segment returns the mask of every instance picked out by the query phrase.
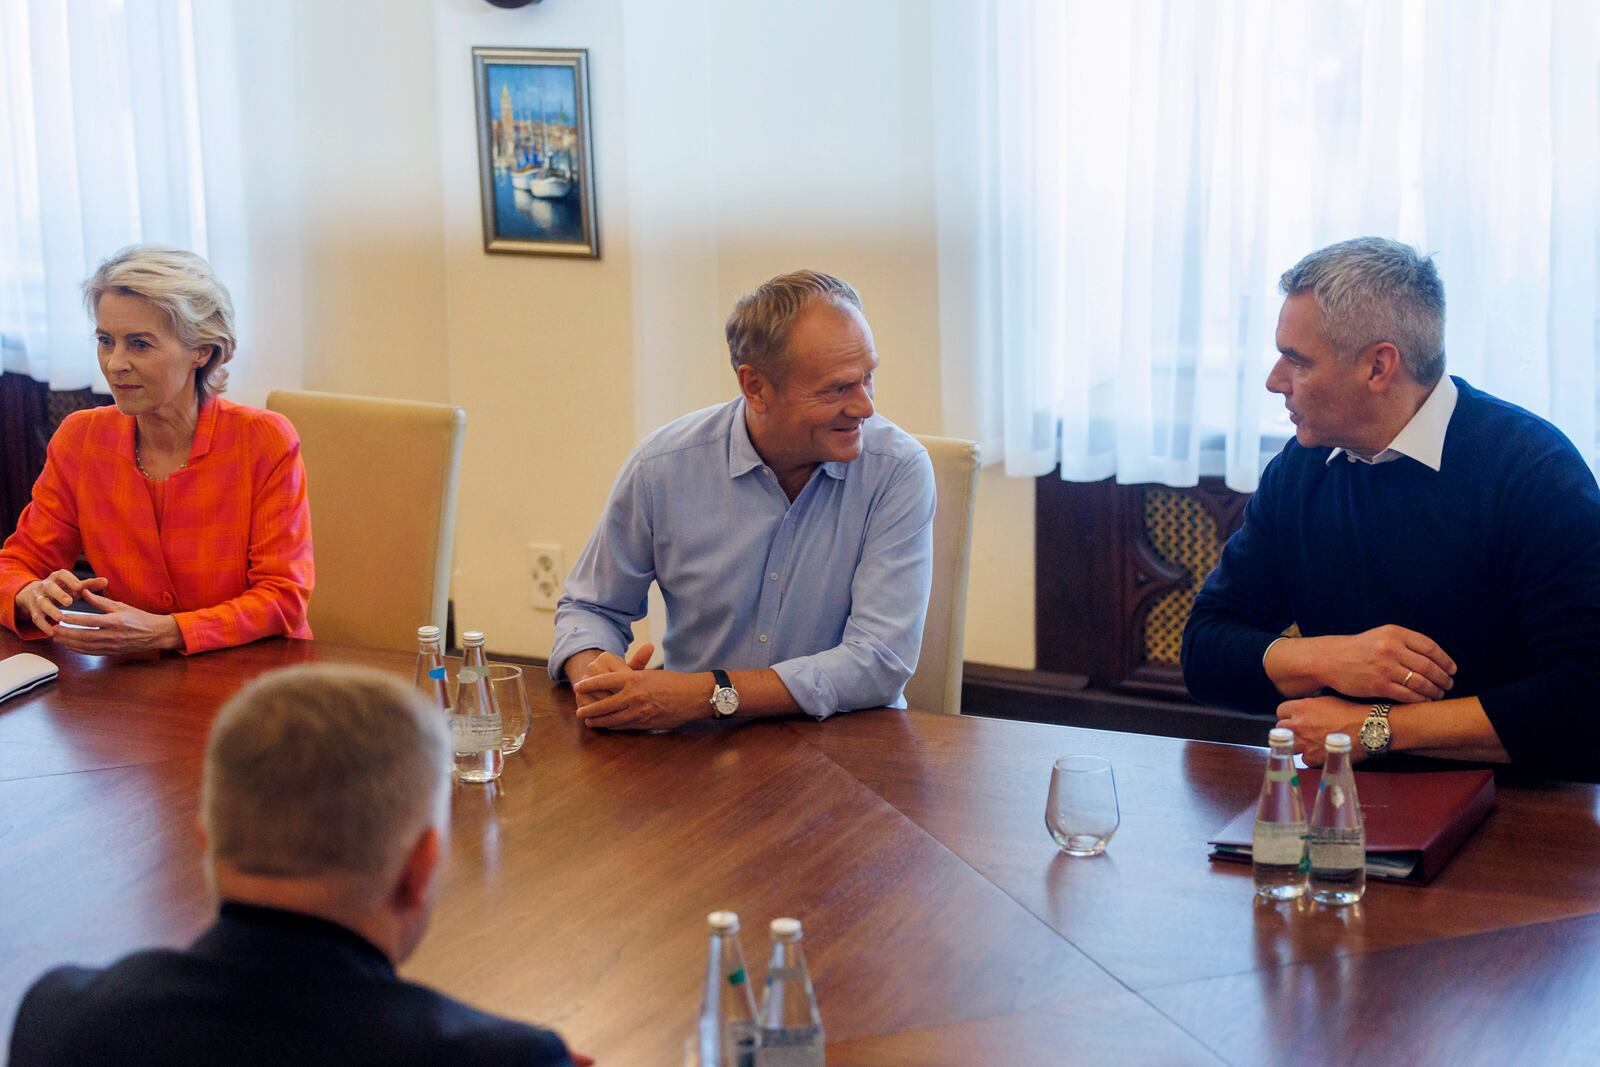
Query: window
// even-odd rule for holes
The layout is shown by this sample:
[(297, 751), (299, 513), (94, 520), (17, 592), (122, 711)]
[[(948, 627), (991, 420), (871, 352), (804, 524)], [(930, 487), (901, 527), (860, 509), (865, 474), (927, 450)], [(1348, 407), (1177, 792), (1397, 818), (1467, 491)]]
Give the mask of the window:
[(1222, 473), (1230, 488), (1248, 492), (1289, 431), (1278, 399), (1266, 393), (1282, 272), (1312, 248), (1366, 233), (1395, 237), (1435, 254), (1449, 299), (1446, 344), (1448, 370), (1554, 421), (1596, 465), (1600, 288), (1600, 12), (1587, 1), (1318, 0), (1314, 2), (1143, 0), (951, 0), (939, 7), (935, 28), (936, 103), (951, 133), (940, 146), (940, 228), (946, 427), (973, 437), (1012, 474), (1038, 476), (1060, 465), (1065, 478), (1194, 485), (1201, 473)]

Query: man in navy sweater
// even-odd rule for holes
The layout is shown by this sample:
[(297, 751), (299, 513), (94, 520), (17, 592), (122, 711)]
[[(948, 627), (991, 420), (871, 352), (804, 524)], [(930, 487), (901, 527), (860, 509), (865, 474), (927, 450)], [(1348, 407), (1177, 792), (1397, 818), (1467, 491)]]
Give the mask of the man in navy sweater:
[(371, 669), (312, 667), (276, 672), (246, 688), (218, 713), (206, 751), (201, 809), (209, 872), (221, 902), (219, 919), (186, 951), (158, 949), (133, 954), (106, 968), (61, 967), (35, 982), (19, 1008), (10, 1050), (12, 1067), (193, 1065), (378, 1064), (518, 1064), (533, 1067), (583, 1067), (593, 1061), (570, 1052), (555, 1033), (473, 1009), (431, 989), (399, 979), (394, 968), (414, 950), (427, 928), (448, 823), (450, 732), (443, 716), (397, 680)]
[[(1444, 291), (1432, 263), (1406, 244), (1363, 237), (1315, 251), (1283, 275), (1276, 363), (1266, 388), (1283, 396), (1297, 433), (1268, 467), (1218, 565), (1197, 597), (1183, 640), (1185, 683), (1199, 701), (1278, 716), (1310, 764), (1321, 764), (1327, 734), (1349, 733), (1357, 759), (1393, 753), (1515, 765), (1549, 776), (1592, 778), (1600, 771), (1600, 489), (1582, 458), (1561, 432), (1535, 415), (1443, 374)], [(1293, 623), (1301, 636), (1282, 636)]]

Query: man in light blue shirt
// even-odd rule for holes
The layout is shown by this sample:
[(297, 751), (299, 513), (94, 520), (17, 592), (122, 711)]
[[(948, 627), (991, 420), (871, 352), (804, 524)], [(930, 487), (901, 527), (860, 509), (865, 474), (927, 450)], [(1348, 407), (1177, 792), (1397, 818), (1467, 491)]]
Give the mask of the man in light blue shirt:
[[(556, 616), (550, 675), (573, 682), (580, 719), (594, 728), (665, 729), (699, 718), (805, 713), (821, 720), (839, 710), (904, 705), (903, 689), (916, 666), (930, 589), (935, 486), (930, 459), (916, 440), (874, 412), (872, 379), (879, 360), (857, 294), (846, 282), (825, 274), (803, 270), (772, 279), (738, 301), (725, 327), (740, 398), (684, 417), (649, 435), (626, 461), (593, 535), (570, 574)], [(633, 622), (645, 615), (650, 582), (658, 582), (666, 605), (665, 670), (641, 670), (652, 650), (647, 646), (624, 661)]]

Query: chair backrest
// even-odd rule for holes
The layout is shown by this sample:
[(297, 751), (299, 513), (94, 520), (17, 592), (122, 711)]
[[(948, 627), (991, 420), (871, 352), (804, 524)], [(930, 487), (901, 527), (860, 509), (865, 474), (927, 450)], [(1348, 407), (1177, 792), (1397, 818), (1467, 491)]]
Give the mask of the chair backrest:
[(457, 484), (466, 417), (463, 409), (450, 405), (283, 390), (270, 393), (265, 406), (288, 417), (299, 434), (307, 476), (315, 558), (315, 586), (307, 613), (316, 639), (368, 647), (415, 650), (418, 625), (446, 626)]
[(934, 520), (933, 581), (917, 670), (906, 686), (907, 706), (920, 711), (960, 714), (967, 591), (979, 458), (978, 444), (962, 439), (919, 436), (931, 459), (936, 481), (937, 505)]

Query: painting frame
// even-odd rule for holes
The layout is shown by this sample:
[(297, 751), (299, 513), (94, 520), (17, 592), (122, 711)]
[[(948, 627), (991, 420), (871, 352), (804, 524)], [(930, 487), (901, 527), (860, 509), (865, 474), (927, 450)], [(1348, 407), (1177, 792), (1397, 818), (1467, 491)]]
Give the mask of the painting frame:
[(472, 49), (484, 251), (492, 253), (600, 259), (590, 116), (587, 49), (476, 47)]

